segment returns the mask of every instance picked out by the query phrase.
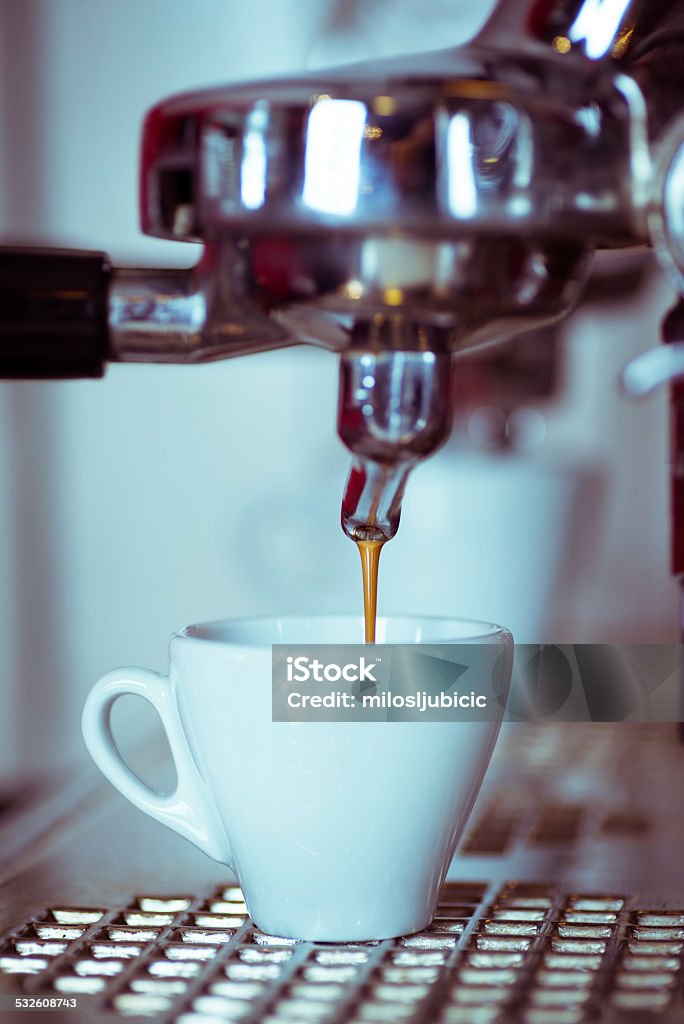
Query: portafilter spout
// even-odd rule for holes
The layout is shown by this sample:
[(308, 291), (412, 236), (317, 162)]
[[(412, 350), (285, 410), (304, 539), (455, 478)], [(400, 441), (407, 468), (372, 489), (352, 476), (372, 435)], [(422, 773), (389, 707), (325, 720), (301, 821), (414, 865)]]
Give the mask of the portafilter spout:
[(378, 335), (387, 324), (357, 325), (354, 331), (360, 346), (346, 350), (341, 356), (338, 419), (338, 434), (354, 457), (343, 498), (341, 519), (344, 532), (353, 540), (384, 542), (394, 537), (399, 525), (403, 495), (408, 475), (417, 463), (433, 453), (447, 439), (451, 425), (450, 352), (438, 349), (437, 338), (431, 338), (433, 348), (425, 348), (425, 331), (419, 333), (415, 343), (423, 342), (423, 347), (395, 349), (377, 346)]

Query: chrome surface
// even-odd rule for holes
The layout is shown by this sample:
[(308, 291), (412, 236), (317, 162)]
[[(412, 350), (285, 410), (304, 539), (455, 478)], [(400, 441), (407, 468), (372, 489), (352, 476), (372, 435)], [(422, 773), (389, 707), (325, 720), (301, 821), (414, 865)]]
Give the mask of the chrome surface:
[(341, 357), (338, 418), (338, 435), (355, 456), (342, 503), (342, 527), (351, 540), (384, 540), (392, 539), (398, 529), (403, 494), (409, 472), (416, 462), (432, 454), (448, 437), (451, 426), (451, 361), (449, 352), (393, 350), (387, 346), (386, 338), (378, 351), (371, 331), (367, 336), (368, 350), (349, 350)]
[(344, 350), (353, 323), (400, 311), (408, 322), (449, 327), (448, 346), (457, 349), (500, 339), (557, 319), (571, 310), (583, 286), (591, 253), (597, 246), (630, 244), (648, 239), (646, 217), (651, 177), (646, 101), (639, 86), (616, 59), (596, 62), (593, 57), (623, 57), (638, 27), (636, 6), (624, 0), (612, 5), (554, 3), (545, 7), (502, 1), (480, 35), (466, 46), (172, 97), (159, 103), (147, 116), (142, 145), (141, 212), (144, 231), (167, 238), (205, 240), (228, 236), (239, 246), (244, 294), (278, 319), (296, 339)]
[(655, 156), (653, 189), (649, 217), (650, 229), (656, 254), (674, 286), (680, 294), (684, 292), (684, 116), (678, 116), (668, 128), (661, 139)]
[[(542, 4), (529, 0), (501, 0), (480, 33), (480, 39), (516, 50), (535, 48), (546, 53), (550, 49), (562, 56), (579, 53), (593, 61), (609, 60), (620, 56), (642, 36), (644, 23), (648, 24), (647, 5), (643, 0), (615, 0), (611, 4), (579, 1), (555, 0)], [(660, 0), (659, 7), (667, 9), (667, 0)]]
[[(622, 39), (628, 0), (609, 9), (586, 2), (569, 22), (565, 5), (522, 5), (502, 1), (478, 38), (464, 47), (172, 97), (150, 111), (142, 133), (141, 212), (144, 231), (164, 238), (207, 241), (210, 252), (222, 238), (224, 258), (183, 280), (171, 298), (155, 300), (152, 284), (148, 309), (123, 278), (117, 288), (124, 295), (112, 319), (116, 358), (196, 360), (271, 347), (273, 321), (282, 328), (277, 344), (296, 339), (347, 353), (342, 362), (338, 431), (355, 457), (343, 500), (342, 524), (349, 536), (393, 536), (398, 526), (404, 489), (411, 466), (435, 450), (448, 434), (448, 354), (517, 335), (562, 318), (573, 308), (586, 281), (594, 248), (644, 242), (651, 171), (646, 103), (638, 84), (618, 67), (593, 63)], [(203, 277), (210, 294), (219, 289), (218, 307), (205, 309)], [(373, 364), (371, 388), (362, 387), (363, 359)]]
[[(352, 322), (399, 311), (415, 323), (449, 326), (449, 345), (456, 349), (515, 334), (568, 314), (582, 289), (589, 257), (594, 248), (648, 241), (647, 213), (652, 181), (650, 130), (681, 105), (682, 85), (674, 62), (684, 23), (671, 0), (653, 7), (635, 0), (536, 3), (532, 0), (501, 0), (480, 34), (465, 46), (180, 95), (161, 101), (148, 115), (142, 136), (141, 213), (144, 231), (165, 238), (202, 240), (231, 239), (240, 252), (240, 296), (278, 319), (295, 339), (345, 349)], [(169, 324), (169, 347), (183, 353), (187, 346), (174, 344)], [(240, 350), (220, 345), (217, 355)]]
[[(251, 924), (238, 887), (221, 887), (207, 898), (138, 896), (125, 909), (52, 908), (8, 937), (0, 962), (4, 977), (23, 980), (26, 994), (77, 994), (93, 1016), (154, 1018), (188, 1024), (243, 1020), (251, 1024), (281, 1021), (374, 1022), (522, 1022), (526, 1024), (579, 1024), (585, 1020), (617, 1020), (621, 1010), (677, 1013), (681, 1006), (678, 981), (681, 969), (684, 910), (633, 905), (621, 892), (559, 892), (552, 884), (509, 882), (498, 888), (475, 882), (446, 884), (433, 925), (424, 932), (391, 941), (324, 947), (263, 934)], [(131, 916), (151, 918), (155, 924), (132, 940), (116, 923)], [(140, 913), (142, 905), (154, 905), (157, 913)], [(58, 923), (65, 914), (72, 923), (67, 929)]]
[[(353, 328), (381, 317), (390, 322), (402, 317), (410, 336), (421, 326), (446, 331), (441, 342), (455, 352), (511, 338), (542, 324), (557, 321), (574, 307), (586, 282), (591, 263), (591, 251), (572, 240), (564, 243), (521, 236), (469, 238), (449, 242), (398, 238), (364, 237), (339, 239), (336, 234), (322, 234), (316, 238), (303, 240), (265, 238), (252, 241), (250, 253), (258, 252), (258, 299), (272, 309), (274, 317), (297, 339), (343, 351), (352, 344)], [(285, 252), (289, 253), (279, 276), (273, 277), (271, 246), (275, 245), (278, 266)]]
[(193, 363), (221, 359), (290, 343), (285, 331), (255, 308), (245, 296), (240, 280), (240, 262), (229, 242), (205, 246), (203, 258), (198, 267), (187, 270), (118, 269), (113, 274), (109, 302), (109, 358), (115, 361)]
[(645, 239), (644, 203), (649, 183), (644, 99), (634, 81), (620, 71), (597, 68), (579, 57), (548, 52), (515, 54), (477, 40), (464, 47), (329, 70), (278, 81), (235, 86), (174, 97), (151, 110), (144, 129), (141, 215), (145, 232), (170, 238), (202, 239), (220, 231), (243, 236), (336, 231), (344, 247), (346, 234), (417, 237), (424, 241), (488, 234), (579, 239), (584, 244)]
[(289, 80), (187, 95), (163, 102), (148, 115), (143, 141), (142, 218), (146, 232), (176, 239), (202, 239), (225, 235), (241, 240), (250, 295), (304, 340), (316, 342), (339, 320), (333, 347), (345, 347), (345, 332), (355, 320), (400, 311), (415, 322), (450, 325), (453, 348), (504, 337), (559, 318), (573, 308), (585, 279), (589, 258), (596, 244), (644, 241), (649, 167), (644, 99), (635, 83), (622, 73), (599, 76), (580, 59), (561, 60), (557, 54), (519, 58), (475, 44), (465, 48), (330, 71)]
[[(552, 324), (572, 311), (584, 287), (594, 250), (646, 243), (664, 199), (653, 199), (652, 140), (684, 93), (673, 63), (672, 45), (684, 32), (670, 0), (654, 11), (638, 1), (501, 0), (477, 38), (464, 46), (178, 95), (156, 104), (144, 122), (141, 161), (141, 217), (144, 231), (164, 238), (205, 242), (207, 254), (194, 275), (177, 276), (167, 291), (163, 281), (118, 275), (112, 297), (112, 358), (183, 362), (219, 358), (302, 340), (338, 351), (411, 350), (421, 330), (430, 335), (422, 349), (438, 354), (465, 351)], [(340, 417), (341, 436), (356, 457), (345, 498), (344, 529), (374, 528), (373, 516), (381, 506), (382, 530), (394, 534), (409, 466), (435, 449), (447, 429), (439, 386), (427, 426), (409, 440), (380, 426), (394, 416), (411, 421), (412, 409), (398, 413), (364, 400), (355, 406), (358, 424), (351, 432)], [(364, 454), (365, 445), (382, 437), (382, 459)], [(354, 411), (344, 390), (339, 408)], [(438, 440), (423, 443), (436, 423)]]
[[(233, 258), (198, 267), (198, 275), (227, 275), (228, 309), (216, 313), (205, 354), (213, 359), (274, 344), (269, 324), (250, 304), (277, 319), (294, 339), (345, 349), (353, 322), (400, 311), (411, 322), (449, 327), (449, 347), (460, 348), (513, 335), (568, 314), (582, 289), (591, 252), (598, 246), (626, 245), (648, 240), (647, 215), (652, 175), (647, 102), (662, 110), (663, 84), (655, 79), (666, 30), (675, 41), (681, 33), (675, 4), (661, 3), (656, 13), (631, 0), (536, 3), (501, 0), (481, 33), (467, 46), (176, 96), (159, 103), (148, 115), (142, 137), (141, 212), (144, 231), (166, 238), (232, 242)], [(206, 290), (195, 279), (170, 300), (146, 288), (152, 327), (144, 329), (145, 313), (128, 315), (128, 298), (113, 316), (115, 358), (185, 359), (195, 346), (196, 297)], [(244, 331), (245, 346), (219, 337), (221, 314), (235, 334)], [(164, 318), (168, 352), (160, 337)]]

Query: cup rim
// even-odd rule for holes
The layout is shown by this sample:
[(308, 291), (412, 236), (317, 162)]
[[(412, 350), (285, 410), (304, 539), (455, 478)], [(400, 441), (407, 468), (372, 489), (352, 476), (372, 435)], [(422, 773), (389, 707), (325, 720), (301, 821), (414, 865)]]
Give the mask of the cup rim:
[[(227, 619), (215, 619), (192, 624), (172, 633), (170, 639), (203, 643), (231, 645), (236, 647), (262, 649), (270, 647), (274, 643), (285, 642), (277, 636), (279, 625), (319, 621), (342, 620), (347, 623), (354, 623), (359, 629), (359, 643), (362, 643), (363, 616), (358, 614), (343, 614), (327, 613), (308, 615), (301, 614), (245, 616)], [(451, 643), (476, 643), (496, 636), (513, 641), (512, 633), (508, 628), (491, 622), (464, 617), (397, 613), (377, 616), (378, 625), (403, 622), (422, 623), (429, 628), (430, 624), (451, 625), (458, 627), (473, 627), (473, 632), (456, 637), (427, 637), (416, 642), (428, 644)], [(231, 627), (266, 626), (270, 622), (273, 628), (273, 639), (260, 641), (226, 637), (217, 635), (219, 630)], [(391, 641), (399, 643), (412, 641)]]

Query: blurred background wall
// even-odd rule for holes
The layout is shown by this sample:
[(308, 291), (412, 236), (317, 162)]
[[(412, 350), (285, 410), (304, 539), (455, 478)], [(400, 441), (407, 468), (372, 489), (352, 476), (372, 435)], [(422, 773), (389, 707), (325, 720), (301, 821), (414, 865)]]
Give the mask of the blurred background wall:
[[(334, 433), (337, 361), (328, 353), (300, 348), (201, 368), (112, 366), (100, 382), (0, 383), (0, 529), (4, 553), (0, 593), (0, 774), (82, 757), (78, 720), (84, 695), (98, 675), (117, 664), (138, 663), (164, 669), (168, 634), (193, 620), (278, 612), (360, 610), (358, 557), (339, 529), (339, 502), (348, 460)], [(656, 271), (644, 295), (619, 297), (606, 307), (581, 310), (563, 331), (564, 390), (557, 406), (546, 411), (547, 441), (535, 455), (483, 455), (455, 442), (416, 473), (408, 492), (402, 530), (383, 556), (380, 610), (459, 614), (502, 621), (523, 641), (673, 639), (676, 597), (668, 572), (666, 397), (636, 407), (619, 398), (615, 379), (626, 359), (656, 342), (659, 318), (671, 296)], [(439, 47), (469, 37), (492, 6), (468, 0), (376, 0), (371, 5), (333, 0), (192, 0), (0, 0), (0, 240), (103, 249), (119, 264), (189, 265), (198, 257), (195, 247), (143, 238), (137, 226), (137, 146), (142, 115), (160, 96), (189, 88), (406, 50)], [(425, 551), (425, 533), (440, 546)]]

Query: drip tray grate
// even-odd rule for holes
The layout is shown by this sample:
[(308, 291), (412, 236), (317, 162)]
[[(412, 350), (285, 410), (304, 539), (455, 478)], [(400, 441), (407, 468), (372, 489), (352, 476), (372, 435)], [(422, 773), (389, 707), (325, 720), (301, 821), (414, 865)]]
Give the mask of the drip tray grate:
[(320, 1022), (327, 1024), (378, 1024), (390, 1021), (479, 1024), (573, 1024), (601, 1020), (684, 1019), (681, 988), (684, 947), (684, 910), (635, 907), (625, 895), (609, 893), (566, 893), (542, 884), (509, 882), (500, 888), (470, 882), (446, 884), (434, 922), (426, 931), (394, 940), (337, 945), (296, 942), (261, 933), (250, 921), (240, 889), (231, 885), (204, 898), (143, 896), (120, 908), (55, 907), (21, 925), (4, 938), (0, 954), (3, 989), (34, 995), (79, 996), (79, 1009), (86, 1002), (97, 1014), (176, 1021), (180, 1024)]

